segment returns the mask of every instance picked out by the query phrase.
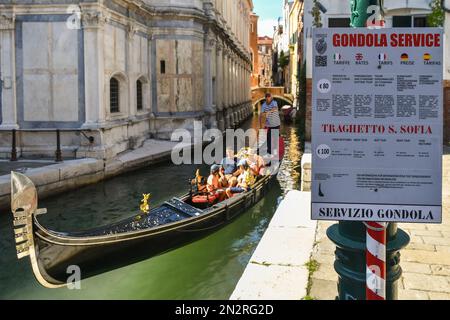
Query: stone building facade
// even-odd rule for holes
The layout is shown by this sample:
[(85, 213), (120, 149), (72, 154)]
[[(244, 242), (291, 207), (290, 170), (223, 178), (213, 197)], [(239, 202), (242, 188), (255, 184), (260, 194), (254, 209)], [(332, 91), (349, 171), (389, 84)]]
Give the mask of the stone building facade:
[(272, 49), (273, 43), (273, 39), (267, 36), (262, 37), (258, 37), (258, 45), (259, 67), (259, 87), (272, 87), (273, 83), (272, 82), (272, 77), (273, 47)]
[(283, 86), (285, 89), (285, 93), (291, 93), (291, 89), (290, 82), (291, 78), (289, 65), (280, 66), (281, 58), (282, 56), (287, 57), (288, 63), (290, 58), (289, 47), (289, 38), (290, 34), (289, 25), (289, 16), (294, 2), (287, 0), (283, 0), (284, 4), (283, 3), (282, 17), (279, 17), (277, 26), (274, 26), (273, 47), (274, 56), (273, 63), (273, 82), (275, 86)]
[[(60, 129), (63, 155), (67, 157), (91, 157), (109, 159), (122, 152), (139, 147), (148, 138), (170, 139), (172, 131), (179, 128), (193, 129), (194, 120), (201, 120), (206, 128), (224, 129), (238, 125), (251, 111), (250, 81), (251, 63), (248, 32), (253, 4), (251, 0), (86, 0), (79, 1), (62, 0), (0, 0), (0, 157), (9, 158), (11, 149), (11, 130), (16, 129), (19, 156), (50, 156), (54, 154), (56, 141), (55, 130)], [(94, 137), (93, 142), (86, 137)]]

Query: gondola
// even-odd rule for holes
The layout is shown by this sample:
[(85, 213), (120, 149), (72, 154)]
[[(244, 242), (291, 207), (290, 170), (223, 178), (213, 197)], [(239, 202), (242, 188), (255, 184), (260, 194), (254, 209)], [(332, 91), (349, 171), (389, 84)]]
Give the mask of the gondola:
[(285, 123), (290, 123), (294, 121), (296, 117), (297, 111), (293, 106), (290, 106), (288, 105), (281, 108), (281, 112)]
[(173, 198), (154, 208), (147, 214), (139, 214), (117, 223), (87, 231), (71, 233), (55, 232), (44, 227), (39, 221), (39, 215), (46, 213), (46, 209), (38, 209), (38, 200), (37, 191), (32, 181), (24, 175), (13, 172), (11, 176), (11, 208), (14, 218), (13, 222), (17, 253), (19, 259), (30, 257), (33, 272), (38, 282), (46, 288), (58, 288), (67, 286), (70, 273), (75, 265), (81, 272), (81, 280), (150, 258), (199, 239), (223, 227), (258, 202), (267, 192), (276, 175), (272, 174), (261, 176), (249, 191), (219, 203), (199, 205), (193, 202), (193, 191), (179, 198)]

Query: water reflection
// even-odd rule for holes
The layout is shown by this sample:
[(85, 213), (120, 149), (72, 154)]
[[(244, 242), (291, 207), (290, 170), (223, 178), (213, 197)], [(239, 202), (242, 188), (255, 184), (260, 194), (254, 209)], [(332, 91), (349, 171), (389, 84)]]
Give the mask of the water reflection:
[[(34, 279), (28, 259), (17, 261), (14, 248), (11, 215), (3, 214), (0, 220), (0, 298), (7, 299), (198, 299), (228, 299), (275, 212), (278, 197), (291, 189), (298, 189), (299, 185), (301, 155), (296, 127), (286, 126), (280, 131), (286, 142), (286, 154), (277, 182), (264, 199), (230, 225), (203, 239), (168, 253), (82, 281), (82, 290), (71, 291), (66, 289), (51, 290), (40, 287)], [(41, 218), (42, 223), (51, 229), (61, 231), (78, 231), (114, 222), (139, 212), (139, 203), (143, 193), (152, 193), (152, 207), (173, 196), (180, 196), (186, 192), (189, 180), (198, 167), (205, 173), (209, 170), (207, 166), (174, 166), (166, 163), (123, 175), (104, 182), (42, 201), (39, 207), (47, 207), (49, 213)], [(257, 128), (257, 117), (248, 122), (247, 127)]]

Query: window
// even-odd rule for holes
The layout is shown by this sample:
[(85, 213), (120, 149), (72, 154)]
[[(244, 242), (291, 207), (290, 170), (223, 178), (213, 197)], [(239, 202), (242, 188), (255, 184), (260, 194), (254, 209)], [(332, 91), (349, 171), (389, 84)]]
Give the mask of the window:
[(408, 28), (412, 27), (412, 20), (411, 16), (393, 16), (393, 27), (404, 28)]
[(349, 27), (350, 27), (350, 18), (329, 18), (328, 21), (328, 27), (330, 28)]
[(424, 16), (419, 16), (421, 17), (414, 17), (414, 26), (415, 28), (428, 27), (427, 20), (428, 19)]
[(415, 16), (407, 15), (405, 16), (394, 16), (393, 19), (393, 27), (401, 27), (399, 28), (407, 27), (411, 27), (418, 28), (427, 27), (428, 25), (426, 16)]
[(160, 72), (161, 74), (165, 74), (166, 72), (166, 62), (165, 60), (161, 60), (160, 63)]
[(291, 40), (291, 44), (295, 45), (296, 44), (297, 44), (298, 39), (298, 35), (299, 34), (296, 33), (292, 34)]
[(136, 84), (136, 88), (137, 106), (137, 110), (139, 111), (143, 110), (143, 85), (141, 80), (137, 80)]
[(116, 113), (120, 111), (119, 105), (120, 97), (120, 85), (119, 81), (115, 78), (111, 78), (110, 83), (110, 112), (112, 113)]

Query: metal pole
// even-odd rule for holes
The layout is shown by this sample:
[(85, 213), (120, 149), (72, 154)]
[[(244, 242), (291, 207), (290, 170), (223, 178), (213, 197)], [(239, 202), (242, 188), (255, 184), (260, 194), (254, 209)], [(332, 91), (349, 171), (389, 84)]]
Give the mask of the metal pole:
[[(356, 222), (341, 221), (337, 224), (332, 226), (327, 230), (327, 234), (331, 241), (335, 243), (336, 247), (336, 258), (334, 266), (338, 276), (338, 299), (343, 300), (365, 300), (367, 296), (368, 271), (366, 251), (367, 236), (368, 238), (367, 229), (364, 223)], [(409, 236), (403, 231), (397, 229), (397, 224), (391, 223), (386, 226), (384, 234), (386, 246), (384, 251), (386, 264), (385, 273), (385, 299), (390, 300), (396, 300), (398, 296), (397, 285), (401, 277), (402, 271), (399, 264), (400, 260), (400, 255), (399, 251), (409, 243)], [(376, 26), (372, 23), (368, 24), (369, 18), (373, 17), (375, 7), (369, 8), (371, 6), (378, 6), (380, 15), (382, 12), (382, 0), (352, 0), (351, 5), (351, 26), (355, 28), (359, 27)], [(374, 250), (378, 253), (379, 247)], [(381, 27), (385, 23), (379, 23)]]
[(355, 28), (362, 27), (384, 27), (383, 8), (383, 0), (352, 0), (351, 7), (351, 27)]
[(366, 300), (386, 300), (386, 230), (387, 224), (384, 223), (369, 222), (365, 224), (367, 229), (366, 244), (366, 265), (367, 269), (366, 280)]
[(55, 153), (56, 155), (56, 162), (61, 162), (63, 161), (62, 157), (60, 137), (60, 130), (58, 129), (56, 130), (57, 142), (57, 148)]
[(9, 160), (13, 161), (17, 161), (17, 154), (16, 137), (16, 129), (13, 129), (12, 132), (12, 142), (11, 159)]
[[(387, 223), (369, 222), (365, 223), (366, 229), (366, 300), (386, 300), (386, 233)], [(386, 27), (383, 16), (382, 1), (355, 1), (353, 2), (352, 23), (353, 27), (381, 28)]]

